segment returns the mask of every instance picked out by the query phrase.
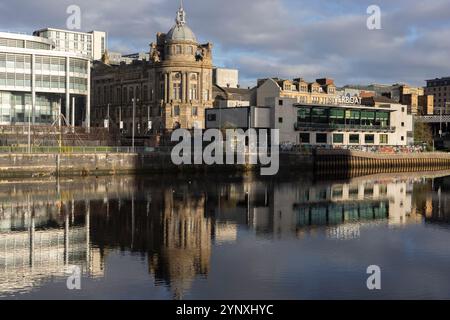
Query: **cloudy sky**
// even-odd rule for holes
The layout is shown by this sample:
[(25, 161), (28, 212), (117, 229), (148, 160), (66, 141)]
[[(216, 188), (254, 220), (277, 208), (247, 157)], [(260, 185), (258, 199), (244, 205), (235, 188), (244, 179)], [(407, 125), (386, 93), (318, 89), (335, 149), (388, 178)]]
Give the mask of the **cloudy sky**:
[[(253, 85), (258, 77), (276, 76), (289, 78), (302, 77), (308, 80), (327, 76), (335, 79), (338, 85), (353, 83), (387, 83), (404, 82), (416, 85), (424, 85), (426, 79), (450, 75), (450, 0), (271, 0), (184, 0), (188, 23), (201, 42), (213, 42), (215, 51), (214, 58), (215, 65), (240, 69), (241, 84)], [(156, 31), (167, 32), (174, 23), (175, 13), (179, 5), (179, 0), (104, 0), (0, 0), (0, 30), (28, 32), (47, 26), (65, 28), (67, 17), (66, 10), (69, 5), (78, 5), (82, 12), (82, 31), (88, 31), (94, 29), (107, 31), (109, 35), (109, 50), (127, 53), (148, 50), (149, 42), (154, 41)], [(374, 4), (381, 8), (381, 30), (368, 30), (366, 23), (368, 18), (367, 7)]]

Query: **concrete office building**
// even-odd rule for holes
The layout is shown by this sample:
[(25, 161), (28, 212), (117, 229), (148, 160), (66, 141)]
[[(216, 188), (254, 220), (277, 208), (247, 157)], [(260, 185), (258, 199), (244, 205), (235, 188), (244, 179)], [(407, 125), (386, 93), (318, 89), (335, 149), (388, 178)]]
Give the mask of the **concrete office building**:
[(90, 67), (91, 57), (80, 52), (60, 51), (56, 50), (53, 41), (48, 38), (1, 32), (0, 37), (0, 125), (10, 125), (27, 123), (38, 124), (51, 124), (58, 120), (60, 113), (65, 113), (67, 121), (71, 119), (70, 105), (76, 104), (76, 109), (79, 116), (77, 125), (83, 124), (88, 127), (90, 123)]
[(76, 31), (51, 28), (46, 28), (44, 29), (38, 30), (33, 33), (34, 36), (50, 39), (53, 43), (55, 50), (69, 52), (77, 53), (90, 56), (94, 60), (100, 60), (107, 49), (107, 37), (106, 32), (101, 31), (81, 32)]
[(450, 114), (450, 77), (444, 77), (442, 78), (438, 78), (430, 80), (426, 80), (427, 85), (425, 89), (425, 95), (432, 95), (434, 100), (434, 114), (440, 114), (442, 111), (442, 114)]

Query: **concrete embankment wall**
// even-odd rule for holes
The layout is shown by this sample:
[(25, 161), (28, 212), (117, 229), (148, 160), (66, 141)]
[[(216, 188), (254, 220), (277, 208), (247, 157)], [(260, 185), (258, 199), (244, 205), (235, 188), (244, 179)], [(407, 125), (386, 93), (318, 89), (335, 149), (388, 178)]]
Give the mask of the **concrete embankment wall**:
[(429, 171), (436, 171), (450, 169), (450, 153), (422, 153), (400, 154), (389, 154), (371, 153), (355, 151), (337, 150), (317, 150), (315, 157), (315, 171), (324, 174), (344, 172), (351, 172), (352, 176), (381, 173), (412, 172)]
[[(150, 153), (142, 154), (120, 153), (99, 153), (79, 154), (75, 153), (49, 154), (32, 154), (13, 153), (9, 154), (0, 154), (0, 177), (18, 177), (65, 176), (108, 175), (135, 173), (166, 173), (183, 172), (187, 173), (192, 172), (234, 172), (255, 170), (259, 170), (259, 166), (255, 165), (218, 165), (214, 166), (198, 165), (174, 165), (171, 160), (170, 153)], [(313, 170), (313, 166), (312, 157), (307, 155), (292, 154), (288, 155), (284, 154), (280, 156), (281, 169), (286, 168), (293, 169), (295, 168)]]
[(138, 155), (134, 154), (122, 154), (118, 153), (112, 154), (101, 153), (97, 154), (0, 154), (0, 177), (25, 177), (48, 176), (60, 174), (61, 175), (78, 175), (103, 174), (112, 174), (120, 172), (134, 172), (138, 159)]
[[(234, 172), (255, 170), (259, 171), (260, 167), (256, 165), (218, 165), (214, 166), (200, 165), (174, 165), (171, 160), (170, 153), (153, 153), (141, 154), (119, 153), (109, 153), (73, 154), (64, 153), (62, 154), (0, 154), (0, 177), (32, 177), (61, 175), (60, 176), (108, 175), (134, 173), (197, 172)], [(443, 170), (450, 169), (450, 154), (444, 153), (432, 153), (389, 155), (359, 152), (354, 152), (338, 150), (319, 150), (314, 156), (291, 153), (292, 154), (280, 154), (280, 172), (301, 171), (310, 172), (314, 171), (324, 174), (334, 174), (342, 172), (352, 172), (352, 175), (358, 175), (384, 173)]]

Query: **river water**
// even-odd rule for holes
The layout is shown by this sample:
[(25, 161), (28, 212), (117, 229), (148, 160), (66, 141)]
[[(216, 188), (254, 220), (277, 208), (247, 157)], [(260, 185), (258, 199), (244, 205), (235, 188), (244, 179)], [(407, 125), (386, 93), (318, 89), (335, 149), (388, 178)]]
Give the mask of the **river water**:
[[(4, 181), (0, 182), (0, 299), (392, 299), (450, 299), (450, 206), (450, 177), (443, 173), (373, 175), (343, 180), (317, 178), (302, 175), (265, 179), (252, 176), (200, 176), (106, 177), (51, 180)], [(368, 266), (379, 266), (381, 290), (368, 290)]]

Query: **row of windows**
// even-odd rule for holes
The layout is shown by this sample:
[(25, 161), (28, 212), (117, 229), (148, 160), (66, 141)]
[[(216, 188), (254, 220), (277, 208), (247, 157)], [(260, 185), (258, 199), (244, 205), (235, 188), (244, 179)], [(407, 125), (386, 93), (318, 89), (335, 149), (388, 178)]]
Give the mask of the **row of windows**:
[(92, 42), (92, 36), (89, 34), (80, 34), (71, 32), (63, 31), (65, 32), (57, 31), (46, 31), (41, 33), (41, 35), (48, 38), (53, 38), (65, 40), (64, 39), (79, 41), (82, 42), (86, 41), (87, 42)]
[[(7, 105), (11, 106), (24, 105), (32, 105), (32, 98), (31, 94), (27, 93), (14, 93), (3, 91), (0, 94), (0, 105)], [(49, 97), (45, 95), (40, 94), (36, 94), (36, 105), (49, 107), (55, 104), (59, 103), (59, 97)]]
[(428, 82), (427, 86), (430, 87), (435, 87), (447, 85), (450, 85), (450, 78), (449, 80), (443, 81), (444, 80), (440, 81), (432, 82)]
[(333, 87), (329, 87), (325, 90), (320, 86), (312, 86), (310, 91), (308, 85), (300, 85), (297, 89), (297, 86), (293, 84), (292, 85), (288, 84), (285, 84), (284, 86), (284, 90), (290, 91), (303, 92), (322, 93), (334, 94), (335, 92), (335, 88)]
[(332, 108), (333, 109), (325, 108), (313, 108), (303, 107), (298, 109), (298, 122), (305, 123), (332, 124), (340, 124), (361, 125), (372, 126), (370, 125), (383, 126), (389, 126), (390, 120), (389, 112), (381, 111), (353, 110)]
[[(154, 89), (149, 90), (147, 85), (141, 86), (143, 87), (138, 86), (134, 87), (115, 88), (115, 89), (111, 86), (97, 87), (96, 92), (95, 99), (96, 105), (111, 103), (131, 103), (133, 98), (136, 97), (136, 99), (140, 101), (142, 96), (143, 101), (153, 101), (154, 97)], [(142, 93), (140, 92), (142, 88)]]
[[(297, 227), (302, 228), (300, 227), (315, 225), (335, 225), (340, 224), (346, 221), (351, 221), (381, 219), (388, 217), (388, 204), (381, 202), (382, 203), (368, 204), (363, 203), (359, 204), (347, 204), (343, 205), (339, 204), (327, 205), (321, 205), (310, 207), (301, 207), (296, 210), (298, 210), (296, 219)], [(348, 231), (335, 231), (337, 232), (336, 236), (340, 236), (342, 232), (346, 233)]]
[(19, 39), (14, 39), (0, 38), (0, 46), (6, 47), (23, 48), (31, 49), (44, 50), (48, 50), (50, 49), (50, 45), (45, 43), (33, 41), (27, 41)]
[[(180, 106), (174, 106), (172, 110), (172, 116), (180, 116)], [(194, 116), (198, 116), (198, 107), (194, 106), (191, 109), (191, 115)]]
[(74, 77), (70, 77), (69, 88), (74, 90), (83, 91), (87, 91), (87, 85), (88, 79), (84, 78)]
[(0, 68), (22, 69), (31, 70), (31, 55), (13, 54), (0, 53)]
[(79, 59), (75, 59), (71, 58), (69, 63), (70, 65), (70, 72), (76, 73), (80, 73), (87, 74), (88, 68), (87, 62), (84, 60)]
[(35, 56), (35, 69), (37, 72), (48, 71), (65, 72), (66, 70), (66, 60), (65, 58), (57, 57), (39, 56)]
[[(0, 121), (9, 123), (24, 122), (28, 121), (32, 110), (31, 103), (32, 105), (31, 94), (19, 94), (7, 92), (0, 92)], [(57, 117), (59, 110), (59, 97), (50, 97), (43, 95), (36, 95), (36, 104), (34, 112), (35, 123), (50, 123)]]
[[(43, 71), (47, 71), (66, 72), (66, 58), (61, 57), (35, 56), (35, 70), (39, 73)], [(0, 68), (22, 69), (31, 70), (31, 55), (14, 54), (10, 54), (0, 53)], [(78, 73), (87, 74), (88, 68), (86, 60), (76, 59), (70, 59), (70, 72), (74, 73)]]
[[(153, 107), (143, 106), (141, 107), (137, 106), (135, 110), (135, 117), (137, 118), (151, 116), (157, 117), (162, 115), (163, 107)], [(119, 119), (131, 118), (133, 115), (133, 107), (117, 107), (115, 108), (110, 108), (109, 113), (110, 111), (110, 118), (118, 120)], [(107, 119), (107, 108), (94, 108), (94, 116), (98, 119)]]
[[(30, 88), (32, 84), (31, 81), (31, 74), (11, 73), (0, 73), (0, 86), (6, 86), (19, 87)], [(64, 76), (44, 75), (40, 75), (35, 75), (35, 80), (36, 88), (47, 89), (66, 89), (66, 80)], [(74, 90), (85, 91), (87, 90), (87, 78), (70, 77), (70, 84), (69, 88)]]
[(21, 87), (30, 88), (31, 86), (31, 75), (29, 74), (15, 73), (6, 73), (0, 72), (0, 86), (4, 86)]
[[(349, 134), (349, 144), (358, 144), (363, 143), (367, 145), (374, 144), (375, 142), (375, 134), (364, 134), (362, 138), (360, 134)], [(328, 144), (328, 133), (315, 133), (315, 138), (316, 144)], [(344, 134), (338, 133), (334, 133), (336, 134), (332, 134), (332, 144), (344, 144)], [(300, 143), (309, 144), (313, 141), (311, 140), (313, 134), (309, 133), (300, 133)], [(380, 144), (389, 144), (388, 134), (380, 134), (379, 136)]]
[[(140, 87), (126, 87), (122, 89), (118, 88), (114, 91), (112, 86), (108, 87), (97, 87), (96, 92), (95, 99), (96, 105), (111, 103), (130, 103), (134, 97), (139, 100), (143, 99), (143, 101), (154, 101), (154, 89), (149, 90), (147, 85)], [(182, 88), (181, 83), (175, 82), (173, 85), (172, 94), (170, 97), (171, 100), (180, 101), (182, 97)], [(198, 100), (198, 85), (194, 83), (189, 86), (188, 97), (189, 100)], [(210, 90), (206, 89), (203, 92), (203, 99), (207, 101), (211, 99)], [(164, 84), (162, 83), (160, 88), (164, 93)]]
[(195, 51), (196, 51), (193, 46), (188, 46), (176, 45), (168, 48), (168, 51), (173, 55), (178, 54), (176, 55), (183, 54), (190, 55), (194, 55)]

